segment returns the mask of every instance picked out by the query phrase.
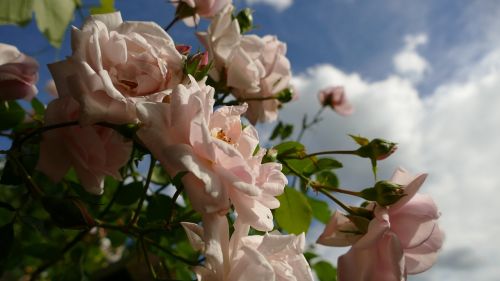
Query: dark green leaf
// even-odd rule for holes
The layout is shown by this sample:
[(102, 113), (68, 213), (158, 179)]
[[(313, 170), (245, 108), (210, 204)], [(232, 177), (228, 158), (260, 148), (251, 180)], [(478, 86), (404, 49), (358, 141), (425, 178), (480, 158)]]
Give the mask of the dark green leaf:
[(5, 202), (0, 202), (0, 208), (2, 208), (10, 211), (15, 212), (16, 210), (13, 206)]
[(148, 199), (148, 204), (146, 214), (148, 221), (164, 220), (170, 216), (171, 209), (172, 205), (172, 199), (167, 196), (162, 194), (158, 194), (153, 196)]
[(1, 102), (0, 100), (0, 130), (7, 130), (13, 128), (24, 120), (25, 113), (24, 109), (15, 101)]
[(305, 195), (291, 187), (285, 187), (284, 193), (277, 197), (280, 202), (280, 207), (275, 210), (275, 218), (279, 226), (281, 227), (289, 233), (298, 234), (308, 231), (312, 218), (312, 210)]
[(38, 28), (46, 37), (52, 46), (59, 48), (61, 45), (64, 34), (71, 20), (72, 20), (74, 11), (76, 7), (75, 1), (67, 0), (36, 0), (33, 4), (33, 9), (35, 13)]
[(51, 244), (43, 242), (33, 242), (23, 247), (23, 252), (27, 255), (35, 257), (43, 260), (55, 258), (58, 254), (59, 250), (60, 250), (58, 246), (55, 246), (58, 244)]
[(121, 187), (117, 192), (118, 192), (115, 202), (120, 205), (130, 205), (138, 201), (138, 200), (143, 194), (143, 186), (142, 182), (133, 182), (131, 183)]
[(12, 222), (7, 224), (0, 227), (0, 269), (1, 269), (8, 258), (9, 255), (14, 241), (14, 231), (13, 224)]
[(82, 202), (81, 202), (75, 198), (60, 198), (48, 196), (44, 196), (42, 199), (42, 204), (44, 208), (50, 215), (53, 220), (59, 227), (73, 229), (87, 229), (95, 225), (93, 218), (89, 214)]
[[(283, 161), (295, 171), (299, 173), (304, 174), (304, 171), (308, 166), (313, 165), (313, 160), (310, 158), (306, 158), (302, 159), (288, 159)], [(285, 165), (284, 164), (282, 171), (286, 174), (295, 174)]]
[(6, 163), (4, 168), (2, 174), (0, 181), (0, 184), (9, 185), (18, 185), (22, 184), (23, 180), (19, 173), (19, 172), (13, 161), (8, 160)]
[(33, 4), (33, 0), (4, 0), (0, 2), (0, 24), (8, 24), (25, 25), (31, 21), (32, 16)]
[(336, 268), (332, 266), (329, 262), (323, 261), (319, 261), (312, 266), (313, 269), (316, 273), (317, 278), (318, 277), (319, 281), (336, 281), (337, 279), (337, 272)]
[(304, 255), (304, 256), (308, 262), (309, 263), (311, 263), (311, 260), (319, 256), (317, 255), (319, 254), (317, 254), (313, 252), (307, 251), (309, 252), (305, 252)]
[(307, 197), (307, 198), (312, 209), (313, 215), (313, 217), (324, 224), (328, 223), (329, 219), (330, 221), (331, 213), (328, 205), (326, 202), (309, 197)]

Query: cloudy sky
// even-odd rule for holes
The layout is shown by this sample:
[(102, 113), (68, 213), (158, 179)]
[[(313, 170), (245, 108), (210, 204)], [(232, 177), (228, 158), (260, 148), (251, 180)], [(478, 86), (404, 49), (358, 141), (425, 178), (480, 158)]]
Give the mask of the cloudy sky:
[[(318, 109), (316, 94), (319, 89), (332, 85), (343, 85), (356, 110), (352, 117), (342, 118), (329, 111), (324, 113), (324, 121), (313, 129), (304, 139), (311, 151), (354, 148), (346, 134), (351, 133), (371, 137), (382, 137), (399, 143), (399, 149), (393, 157), (380, 163), (381, 177), (388, 178), (397, 166), (402, 166), (414, 173), (427, 172), (429, 176), (422, 191), (433, 196), (443, 214), (439, 222), (446, 233), (445, 245), (437, 264), (429, 271), (408, 280), (475, 280), (482, 281), (497, 280), (500, 275), (500, 243), (496, 239), (500, 234), (500, 211), (496, 210), (500, 197), (500, 109), (500, 25), (500, 3), (495, 0), (475, 0), (410, 1), (388, 0), (369, 1), (347, 0), (234, 0), (239, 7), (248, 4), (255, 10), (254, 16), (258, 34), (275, 34), (288, 44), (288, 55), (292, 63), (295, 78), (294, 83), (301, 97), (298, 101), (285, 107), (281, 119), (299, 122), (305, 112), (311, 115)], [(44, 64), (69, 54), (67, 37), (65, 46), (61, 51), (52, 50), (37, 31), (32, 23), (24, 30), (8, 27), (0, 27), (0, 41), (17, 45), (24, 51), (33, 55)], [(164, 25), (170, 20), (173, 12), (170, 5), (160, 0), (141, 1), (116, 1), (126, 20), (152, 20)], [(344, 187), (361, 188), (372, 184), (368, 162), (356, 159), (340, 158), (345, 164), (339, 175)], [(194, 42), (191, 31), (180, 25), (174, 27), (171, 34), (177, 42)], [(347, 249), (324, 248), (319, 251), (332, 260)], [(49, 75), (44, 69), (41, 76), (41, 89)], [(311, 239), (322, 231), (316, 227), (310, 234)], [(76, 26), (82, 20), (75, 18)]]

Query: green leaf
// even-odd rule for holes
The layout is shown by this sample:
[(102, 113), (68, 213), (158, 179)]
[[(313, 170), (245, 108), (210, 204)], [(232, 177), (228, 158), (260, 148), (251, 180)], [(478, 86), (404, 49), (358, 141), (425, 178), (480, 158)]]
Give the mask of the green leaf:
[(0, 200), (0, 208), (2, 208), (8, 210), (12, 212), (15, 212), (16, 210), (13, 206), (8, 203), (4, 202), (1, 202)]
[(58, 244), (51, 244), (43, 242), (33, 242), (23, 247), (23, 252), (27, 255), (40, 259), (44, 260), (56, 258), (58, 254), (59, 250), (59, 247), (55, 246)]
[(330, 219), (331, 215), (330, 209), (327, 203), (323, 201), (319, 200), (309, 197), (307, 197), (308, 200), (312, 210), (313, 216), (316, 219), (324, 224), (327, 224)]
[(288, 141), (282, 143), (275, 146), (274, 149), (276, 149), (278, 154), (278, 158), (283, 157), (289, 157), (291, 156), (296, 157), (305, 154), (305, 149), (304, 145), (298, 142), (294, 141)]
[(312, 210), (305, 195), (291, 187), (285, 187), (284, 193), (277, 197), (280, 202), (280, 207), (275, 210), (275, 218), (279, 226), (281, 227), (289, 233), (295, 234), (299, 234), (307, 231), (311, 223), (312, 217)]
[(7, 102), (0, 102), (0, 130), (7, 130), (13, 128), (24, 120), (25, 112), (23, 108), (15, 101), (9, 101)]
[(163, 220), (169, 217), (171, 212), (172, 200), (171, 198), (167, 196), (162, 194), (158, 194), (148, 198), (148, 204), (146, 212), (146, 216), (149, 221)]
[(73, 229), (87, 229), (94, 226), (95, 222), (86, 209), (82, 202), (75, 198), (60, 198), (49, 196), (44, 196), (41, 200), (44, 208), (50, 215), (53, 220), (59, 227)]
[(52, 46), (60, 49), (64, 34), (73, 17), (73, 14), (76, 7), (76, 2), (69, 0), (36, 0), (33, 4), (33, 9), (35, 13), (38, 28), (46, 37)]
[(100, 0), (100, 6), (94, 6), (90, 8), (90, 12), (92, 15), (97, 14), (102, 14), (111, 13), (115, 11), (114, 2), (114, 0)]
[(121, 187), (117, 192), (118, 192), (115, 202), (120, 205), (126, 206), (135, 203), (142, 196), (143, 192), (143, 186), (142, 182), (133, 182), (131, 183)]
[(0, 272), (3, 265), (7, 260), (8, 258), (14, 242), (14, 231), (13, 224), (12, 222), (0, 227)]
[(321, 171), (315, 175), (316, 177), (316, 181), (317, 181), (323, 185), (333, 187), (337, 187), (339, 186), (339, 182), (337, 177), (334, 172), (328, 171)]
[(171, 182), (170, 178), (164, 169), (161, 165), (155, 165), (155, 168), (154, 166), (153, 171), (151, 179), (152, 182), (159, 185), (166, 185), (170, 183)]
[(342, 168), (343, 167), (342, 163), (332, 158), (320, 158), (322, 159), (315, 160), (313, 159), (312, 163), (306, 167), (305, 166), (304, 171), (303, 171), (305, 175), (309, 176), (316, 173), (320, 171), (334, 169)]
[(0, 24), (14, 24), (23, 26), (27, 24), (31, 21), (32, 17), (33, 3), (34, 0), (4, 0), (0, 2)]
[(35, 113), (34, 118), (36, 120), (43, 121), (43, 119), (45, 112), (45, 105), (36, 98), (33, 98), (31, 101), (31, 105)]
[(317, 278), (318, 277), (319, 281), (336, 281), (337, 279), (337, 272), (336, 268), (332, 266), (329, 262), (323, 261), (319, 261), (312, 266), (313, 269), (316, 273)]
[(6, 163), (2, 172), (2, 175), (0, 180), (0, 184), (9, 185), (19, 185), (23, 183), (23, 179), (19, 174), (19, 172), (16, 165), (15, 165), (13, 161), (9, 160)]
[[(303, 159), (291, 159), (283, 160), (285, 163), (297, 172), (304, 174), (304, 170), (309, 166), (314, 164), (312, 158), (307, 158)], [(287, 166), (283, 166), (282, 171), (285, 174), (294, 174)]]

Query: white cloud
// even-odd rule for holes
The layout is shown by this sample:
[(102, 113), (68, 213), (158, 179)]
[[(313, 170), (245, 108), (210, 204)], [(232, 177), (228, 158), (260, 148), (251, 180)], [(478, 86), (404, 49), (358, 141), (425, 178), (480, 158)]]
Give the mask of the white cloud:
[(422, 33), (421, 34), (411, 35), (407, 35), (405, 38), (405, 45), (402, 50), (393, 57), (393, 62), (396, 72), (400, 75), (409, 79), (414, 82), (417, 82), (421, 80), (426, 72), (430, 69), (429, 64), (426, 59), (421, 56), (417, 51), (417, 47), (427, 44), (427, 35)]
[[(500, 274), (497, 262), (500, 258), (500, 243), (495, 242), (500, 235), (500, 212), (497, 208), (500, 197), (500, 145), (500, 109), (500, 49), (491, 52), (469, 67), (466, 78), (446, 80), (430, 94), (424, 97), (418, 91), (412, 78), (400, 72), (380, 81), (367, 81), (355, 73), (346, 73), (330, 65), (318, 65), (297, 76), (294, 81), (302, 99), (284, 108), (282, 119), (295, 121), (299, 125), (303, 113), (308, 112), (311, 116), (319, 107), (316, 97), (317, 90), (333, 84), (345, 86), (348, 96), (357, 110), (351, 117), (343, 118), (332, 112), (325, 112), (323, 122), (314, 127), (304, 139), (305, 143), (316, 151), (328, 149), (349, 149), (355, 146), (345, 134), (352, 133), (372, 137), (381, 137), (398, 142), (401, 146), (394, 156), (380, 163), (381, 178), (389, 177), (393, 169), (400, 165), (415, 173), (427, 171), (430, 175), (422, 191), (432, 195), (442, 211), (440, 223), (447, 236), (441, 256), (434, 268), (418, 276), (414, 280), (495, 280)], [(346, 166), (340, 172), (341, 185), (347, 187), (362, 188), (370, 185), (372, 181), (368, 162), (363, 159), (352, 159), (348, 157), (339, 157)], [(408, 37), (405, 46), (411, 49), (426, 42), (425, 37)], [(326, 253), (333, 260), (346, 249), (336, 250), (320, 248), (321, 252)], [(457, 258), (460, 253), (467, 256)]]
[(246, 0), (246, 2), (250, 5), (259, 3), (260, 4), (266, 4), (274, 7), (276, 10), (281, 11), (282, 11), (288, 8), (293, 4), (293, 0)]

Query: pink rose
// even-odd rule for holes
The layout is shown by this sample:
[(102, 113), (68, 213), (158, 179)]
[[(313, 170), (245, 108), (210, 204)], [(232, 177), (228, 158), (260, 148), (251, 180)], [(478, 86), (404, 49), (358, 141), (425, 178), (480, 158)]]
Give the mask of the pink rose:
[(203, 81), (197, 82), (190, 76), (190, 85), (178, 85), (163, 103), (151, 103), (145, 102), (138, 105), (139, 118), (143, 124), (137, 133), (145, 145), (162, 164), (171, 176), (183, 171), (190, 172), (182, 178), (185, 189), (195, 209), (203, 214), (219, 213), (224, 214), (228, 211), (232, 203), (236, 211), (244, 222), (259, 230), (271, 230), (273, 226), (273, 217), (270, 210), (279, 207), (279, 202), (275, 197), (283, 192), (287, 179), (281, 172), (281, 165), (276, 163), (260, 164), (266, 150), (262, 149), (254, 153), (259, 142), (257, 132), (253, 126), (242, 127), (240, 116), (246, 111), (246, 106), (225, 106), (213, 111), (214, 101), (213, 97), (214, 89), (205, 85)]
[(374, 218), (369, 222), (367, 230), (362, 231), (347, 217), (339, 212), (334, 215), (317, 242), (329, 246), (345, 246), (352, 245), (351, 249), (338, 259), (338, 280), (360, 281), (364, 280), (383, 281), (394, 281), (406, 280), (406, 275), (420, 273), (430, 268), (436, 262), (438, 250), (442, 247), (444, 235), (437, 224), (439, 213), (434, 202), (429, 196), (416, 194), (426, 177), (425, 173), (415, 177), (410, 176), (405, 170), (398, 169), (391, 179), (394, 183), (405, 185), (405, 196), (396, 203), (387, 207), (382, 207), (372, 203), (366, 208), (370, 210), (374, 209)]
[(60, 96), (73, 96), (80, 104), (82, 108), (81, 120), (82, 124), (92, 124), (97, 122), (124, 123), (137, 122), (135, 104), (139, 101), (147, 100), (160, 101), (165, 95), (166, 90), (175, 87), (183, 78), (183, 56), (177, 51), (172, 39), (160, 26), (151, 22), (123, 22), (119, 11), (115, 13), (91, 16), (85, 23), (82, 29), (72, 28), (72, 44), (73, 54), (68, 59), (49, 65)]
[(215, 215), (204, 220), (204, 228), (192, 223), (182, 222), (192, 247), (196, 250), (202, 250), (206, 258), (205, 265), (193, 268), (199, 281), (242, 281), (265, 280), (288, 281), (313, 281), (311, 270), (304, 256), (305, 235), (282, 235), (277, 232), (267, 233), (262, 236), (254, 235), (248, 237), (249, 226), (243, 224), (237, 219), (234, 225), (235, 230), (229, 240), (227, 217)]
[[(194, 26), (198, 24), (200, 17), (206, 18), (210, 18), (217, 14), (221, 10), (227, 5), (233, 1), (231, 0), (179, 0), (179, 2), (184, 4), (192, 9), (189, 13), (185, 15), (180, 16), (184, 16), (183, 20), (187, 26)], [(172, 2), (177, 8), (180, 3), (172, 1)], [(176, 13), (179, 14), (179, 11)]]
[(224, 77), (227, 86), (231, 88), (235, 97), (242, 100), (250, 99), (247, 101), (249, 108), (245, 115), (253, 125), (258, 122), (269, 122), (277, 119), (277, 113), (280, 103), (274, 96), (289, 87), (291, 76), (290, 63), (286, 56), (286, 45), (274, 36), (241, 35), (238, 22), (232, 18), (233, 6), (229, 5), (214, 18), (207, 32), (201, 32), (197, 35), (208, 50), (215, 67), (209, 74), (215, 81), (221, 81)]
[[(130, 156), (132, 148), (132, 142), (126, 140), (119, 134), (110, 128), (94, 125), (96, 126), (74, 126), (64, 127), (47, 131), (42, 136), (42, 140), (40, 144), (40, 155), (36, 169), (41, 171), (54, 181), (58, 182), (65, 176), (69, 169), (73, 167), (83, 187), (90, 193), (100, 195), (103, 191), (103, 180), (106, 175), (121, 179), (119, 169), (126, 164)], [(79, 104), (69, 96), (52, 101), (48, 106), (45, 115), (45, 125), (52, 125), (77, 120), (79, 115)]]
[(35, 85), (38, 80), (38, 63), (32, 58), (23, 54), (14, 46), (6, 44), (0, 43), (0, 100), (31, 99), (36, 95), (38, 91)]
[(325, 88), (318, 93), (318, 98), (322, 106), (329, 106), (339, 114), (345, 116), (349, 115), (353, 113), (353, 108), (347, 99), (345, 93), (344, 87), (340, 86), (335, 86), (333, 87)]

